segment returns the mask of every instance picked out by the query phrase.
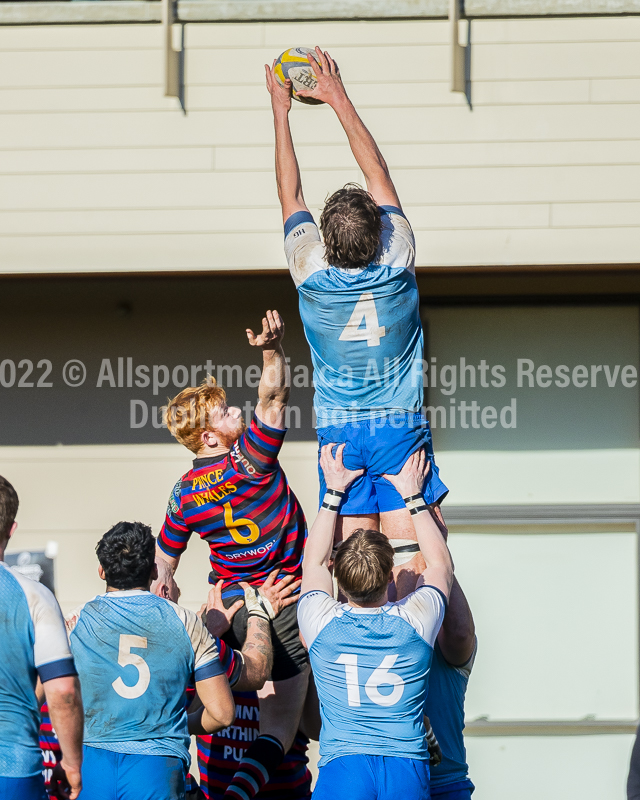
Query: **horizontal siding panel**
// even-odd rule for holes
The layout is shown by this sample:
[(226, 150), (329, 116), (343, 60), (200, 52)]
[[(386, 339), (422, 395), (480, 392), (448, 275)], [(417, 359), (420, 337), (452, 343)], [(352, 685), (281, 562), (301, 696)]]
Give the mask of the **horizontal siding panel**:
[(522, 80), (622, 77), (640, 77), (640, 41), (623, 41), (618, 42), (561, 43), (555, 44), (531, 43), (474, 45), (472, 54), (472, 80)]
[(640, 78), (631, 78), (627, 79), (619, 79), (595, 80), (591, 81), (591, 101), (601, 103), (640, 103)]
[[(499, 106), (489, 109), (481, 108), (471, 112), (465, 107), (441, 108), (437, 114), (427, 108), (397, 108), (391, 114), (385, 109), (362, 109), (362, 118), (382, 146), (392, 143), (550, 141), (624, 139), (640, 128), (640, 105), (624, 104), (605, 108), (595, 105), (528, 107)], [(150, 112), (138, 115), (119, 112), (103, 114), (93, 112), (68, 114), (32, 115), (12, 114), (2, 119), (2, 143), (4, 148), (115, 147), (171, 147), (177, 144), (206, 146), (269, 145), (273, 142), (273, 121), (270, 111), (229, 111), (192, 112), (186, 118), (178, 112)], [(319, 107), (296, 107), (290, 118), (295, 141), (301, 144), (342, 144), (346, 136), (331, 109)]]
[(589, 203), (553, 204), (551, 208), (551, 224), (555, 227), (576, 227), (580, 226), (591, 227), (637, 226), (639, 238), (638, 250), (640, 259), (640, 202), (630, 202), (624, 203), (613, 202), (609, 203)]
[(165, 234), (137, 235), (0, 237), (0, 273), (33, 272), (81, 273), (99, 271), (115, 272), (140, 271), (172, 271), (189, 270), (286, 268), (282, 233), (254, 233), (249, 231), (241, 233), (187, 234), (183, 235)]
[(473, 19), (472, 24), (472, 42), (479, 44), (491, 43), (566, 42), (608, 42), (640, 40), (640, 17), (629, 16), (623, 19), (602, 17), (582, 17), (555, 19), (544, 18), (524, 19)]
[[(0, 202), (1, 209), (129, 208), (165, 208), (230, 207), (243, 208), (248, 204), (274, 206), (278, 205), (275, 177), (271, 172), (243, 173), (241, 179), (232, 173), (162, 173), (103, 175), (97, 181), (93, 175), (44, 175), (4, 176)], [(310, 172), (304, 184), (309, 201), (314, 204), (323, 202), (326, 193), (350, 181), (361, 180), (358, 171), (340, 171)]]
[(466, 205), (442, 205), (418, 206), (404, 203), (403, 208), (414, 230), (429, 230), (491, 228), (499, 229), (514, 228), (536, 228), (549, 227), (550, 205), (543, 203), (538, 204)]
[(0, 234), (15, 236), (81, 234), (177, 233), (224, 232), (282, 232), (282, 215), (279, 207), (270, 209), (159, 209), (133, 209), (57, 211), (0, 211)]
[(207, 171), (213, 168), (213, 148), (202, 147), (162, 148), (140, 148), (131, 149), (97, 149), (0, 151), (0, 174), (21, 173), (32, 173), (36, 174), (53, 173), (154, 172), (179, 171)]
[(378, 45), (382, 46), (416, 44), (446, 44), (448, 40), (448, 22), (439, 20), (427, 21), (410, 21), (317, 22), (279, 23), (265, 26), (264, 46), (283, 50), (296, 46), (320, 47), (327, 49), (337, 46), (361, 47), (371, 45)]
[(91, 51), (108, 49), (135, 50), (143, 48), (161, 48), (163, 40), (160, 25), (150, 25), (111, 24), (107, 25), (46, 25), (18, 26), (6, 25), (0, 26), (0, 51), (19, 51), (78, 50)]
[(562, 104), (588, 103), (590, 99), (590, 81), (586, 79), (569, 81), (559, 80), (531, 81), (475, 81), (472, 86), (472, 101), (474, 106), (491, 105)]
[(470, 230), (417, 232), (417, 266), (455, 266), (565, 264), (583, 264), (640, 263), (640, 239), (637, 228), (595, 228), (515, 230)]

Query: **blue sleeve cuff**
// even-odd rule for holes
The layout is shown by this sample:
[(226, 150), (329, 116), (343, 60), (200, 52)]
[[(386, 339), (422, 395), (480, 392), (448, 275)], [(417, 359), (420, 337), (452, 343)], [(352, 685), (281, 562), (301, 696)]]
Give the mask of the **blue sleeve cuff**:
[(398, 214), (406, 219), (406, 215), (404, 213), (400, 208), (390, 205), (384, 205), (379, 207), (384, 213), (389, 214)]
[(284, 227), (285, 238), (299, 225), (305, 222), (315, 223), (314, 219), (310, 212), (306, 211), (298, 211), (287, 218)]
[(204, 680), (221, 675), (225, 674), (225, 671), (219, 659), (217, 658), (195, 670), (194, 677), (196, 682)]
[(78, 674), (76, 670), (73, 657), (59, 660), (40, 665), (37, 669), (38, 674), (42, 683), (61, 677), (74, 676)]

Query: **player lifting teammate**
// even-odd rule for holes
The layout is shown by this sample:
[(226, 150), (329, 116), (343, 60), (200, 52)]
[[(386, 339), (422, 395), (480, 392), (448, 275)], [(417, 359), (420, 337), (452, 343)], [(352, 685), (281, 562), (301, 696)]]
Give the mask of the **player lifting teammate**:
[[(320, 447), (328, 442), (345, 443), (344, 460), (349, 470), (365, 469), (364, 474), (351, 485), (343, 501), (336, 539), (347, 538), (357, 527), (378, 528), (405, 550), (417, 552), (416, 536), (408, 514), (392, 485), (383, 477), (385, 473), (397, 474), (409, 455), (424, 446), (432, 469), (423, 493), (428, 505), (437, 504), (447, 493), (434, 462), (429, 426), (420, 411), (422, 404), (423, 333), (419, 313), (419, 295), (415, 277), (415, 242), (385, 162), (375, 142), (347, 96), (337, 66), (330, 56), (316, 47), (316, 58), (308, 57), (317, 78), (316, 89), (298, 94), (323, 101), (333, 108), (346, 133), (356, 160), (364, 175), (368, 191), (351, 184), (334, 193), (326, 202), (320, 221), (324, 242), (305, 202), (288, 119), (291, 102), (291, 85), (280, 86), (271, 68), (266, 68), (267, 86), (271, 96), (276, 136), (276, 175), (285, 228), (285, 252), (299, 295), (300, 311), (314, 366), (315, 409)], [(420, 572), (424, 564), (418, 554), (404, 568), (408, 577)], [(326, 485), (320, 471), (321, 498)], [(416, 577), (404, 588), (413, 589)]]
[[(306, 532), (305, 517), (277, 459), (285, 437), (285, 414), (290, 390), (287, 365), (281, 344), (285, 327), (277, 311), (268, 311), (259, 336), (247, 329), (249, 343), (263, 350), (263, 372), (258, 390), (259, 400), (253, 419), (247, 429), (239, 409), (227, 406), (224, 390), (211, 381), (199, 387), (184, 389), (167, 407), (167, 424), (174, 437), (196, 454), (192, 469), (178, 481), (170, 498), (166, 519), (158, 539), (158, 555), (176, 567), (193, 531), (210, 544), (213, 583), (224, 579), (223, 600), (230, 606), (243, 594), (239, 581), (259, 587), (275, 568), (281, 579), (299, 579)], [(299, 640), (295, 605), (290, 605), (272, 622), (273, 660), (272, 676), (274, 691), (260, 697), (260, 736), (249, 748), (224, 796), (244, 800), (253, 797), (272, 775), (295, 740), (307, 692), (309, 672), (307, 655)], [(241, 609), (235, 616), (231, 628), (223, 639), (239, 650), (246, 635), (247, 609)]]

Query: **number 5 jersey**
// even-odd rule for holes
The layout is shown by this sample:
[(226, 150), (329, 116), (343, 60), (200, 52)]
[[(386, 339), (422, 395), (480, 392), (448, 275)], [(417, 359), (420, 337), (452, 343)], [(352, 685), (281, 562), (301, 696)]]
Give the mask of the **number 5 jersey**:
[(181, 758), (188, 769), (190, 759), (185, 696), (188, 684), (193, 678), (197, 682), (225, 673), (216, 644), (196, 614), (165, 599), (141, 590), (107, 592), (86, 603), (66, 624), (72, 628), (70, 643), (80, 679), (85, 713), (84, 745), (123, 754), (171, 756)]
[(414, 412), (421, 409), (423, 398), (422, 360), (423, 356), (423, 334), (419, 311), (419, 294), (415, 276), (415, 241), (410, 225), (400, 208), (384, 205), (381, 210), (382, 226), (380, 246), (374, 262), (364, 268), (339, 268), (328, 264), (318, 229), (310, 213), (303, 210), (290, 216), (285, 224), (285, 250), (290, 270), (298, 291), (300, 312), (313, 361), (315, 393), (314, 405), (318, 428), (358, 421), (396, 411)]
[(445, 600), (439, 589), (423, 585), (403, 600), (374, 608), (357, 608), (339, 603), (323, 591), (315, 590), (302, 595), (298, 604), (299, 627), (308, 649), (320, 702), (322, 721), (319, 767), (340, 756), (364, 754), (428, 760), (423, 714), (434, 644), (444, 616)]

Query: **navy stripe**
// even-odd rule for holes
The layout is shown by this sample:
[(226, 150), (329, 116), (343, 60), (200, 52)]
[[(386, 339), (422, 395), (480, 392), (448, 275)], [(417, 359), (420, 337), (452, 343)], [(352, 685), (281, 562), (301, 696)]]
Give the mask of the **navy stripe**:
[(289, 216), (284, 225), (284, 230), (285, 238), (299, 225), (305, 222), (315, 223), (314, 219), (310, 212), (305, 210), (306, 211), (299, 211)]
[(47, 663), (36, 668), (42, 684), (53, 679), (69, 676), (77, 676), (77, 672), (74, 663), (74, 659), (71, 657)]
[(225, 674), (225, 670), (218, 657), (205, 665), (195, 670), (194, 674), (195, 682)]
[(404, 213), (400, 208), (390, 205), (384, 205), (379, 207), (384, 213), (389, 214), (393, 213), (401, 216), (406, 219), (406, 215)]

